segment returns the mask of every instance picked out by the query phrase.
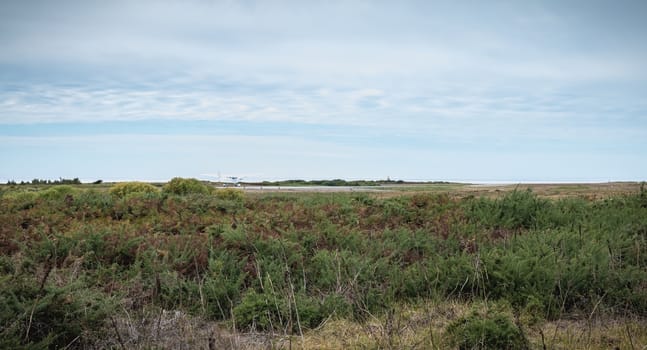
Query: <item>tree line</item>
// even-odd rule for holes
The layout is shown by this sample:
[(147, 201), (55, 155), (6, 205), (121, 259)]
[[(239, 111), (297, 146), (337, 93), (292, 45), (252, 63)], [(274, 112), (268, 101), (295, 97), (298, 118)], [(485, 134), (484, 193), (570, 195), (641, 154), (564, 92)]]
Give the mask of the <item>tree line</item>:
[[(55, 180), (43, 179), (37, 179), (37, 178), (30, 181), (21, 181), (18, 183), (14, 180), (7, 181), (7, 185), (53, 185), (68, 184), (66, 185), (75, 184), (81, 184), (81, 181), (77, 178), (70, 179), (60, 178)], [(94, 182), (97, 183), (102, 183), (100, 182)], [(100, 181), (102, 180), (97, 180)]]

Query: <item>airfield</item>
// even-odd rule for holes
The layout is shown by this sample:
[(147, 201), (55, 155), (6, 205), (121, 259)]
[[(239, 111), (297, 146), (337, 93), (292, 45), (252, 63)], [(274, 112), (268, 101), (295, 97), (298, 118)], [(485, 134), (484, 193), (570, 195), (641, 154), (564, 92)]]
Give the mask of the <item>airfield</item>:
[(241, 184), (238, 188), (250, 194), (270, 193), (274, 192), (281, 193), (302, 193), (306, 192), (323, 193), (337, 193), (360, 192), (374, 193), (383, 195), (407, 193), (445, 193), (459, 197), (472, 196), (492, 196), (516, 190), (530, 190), (539, 196), (553, 198), (580, 196), (586, 196), (592, 199), (624, 194), (640, 192), (641, 182), (606, 182), (604, 183), (506, 183), (494, 184), (482, 183), (478, 184), (466, 183), (417, 183), (391, 184), (375, 186), (268, 186)]

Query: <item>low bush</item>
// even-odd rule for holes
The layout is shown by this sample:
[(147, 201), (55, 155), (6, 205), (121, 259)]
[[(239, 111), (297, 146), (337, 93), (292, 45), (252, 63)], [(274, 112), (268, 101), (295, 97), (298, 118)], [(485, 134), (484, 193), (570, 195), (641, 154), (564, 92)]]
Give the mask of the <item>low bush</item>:
[(208, 194), (212, 192), (212, 188), (206, 185), (200, 181), (196, 179), (192, 178), (183, 178), (178, 177), (171, 179), (168, 183), (163, 186), (162, 192), (176, 195), (199, 194)]
[(542, 212), (546, 212), (551, 203), (544, 199), (540, 198), (529, 189), (525, 191), (515, 190), (509, 193), (505, 194), (502, 198), (493, 200), (482, 198), (470, 200), (468, 208), (470, 219), (477, 223), (485, 225), (492, 228), (514, 230), (537, 228), (539, 222), (539, 217)]
[(244, 192), (238, 189), (230, 188), (225, 188), (223, 189), (219, 189), (215, 191), (215, 196), (220, 199), (236, 201), (242, 201), (244, 198)]
[(10, 349), (61, 348), (71, 347), (80, 348), (79, 343), (83, 343), (82, 336), (101, 328), (106, 318), (114, 309), (112, 301), (103, 294), (92, 290), (79, 281), (61, 287), (40, 283), (32, 279), (21, 276), (5, 276), (0, 282), (5, 286), (0, 289), (0, 348)]
[(496, 350), (507, 349), (511, 350), (524, 349), (528, 349), (529, 345), (521, 329), (515, 325), (508, 313), (494, 309), (487, 309), (483, 310), (474, 310), (468, 315), (459, 318), (448, 325), (446, 330), (451, 344), (459, 349), (491, 349)]
[(69, 185), (58, 185), (39, 192), (39, 197), (48, 200), (61, 200), (69, 197), (67, 196), (72, 196), (79, 192), (75, 188)]
[(251, 290), (243, 296), (241, 303), (233, 309), (234, 316), (237, 324), (241, 327), (252, 330), (268, 331), (273, 330), (280, 330), (287, 327), (289, 319), (287, 301), (283, 298), (273, 293), (261, 293)]
[(150, 184), (141, 182), (123, 182), (114, 185), (110, 188), (109, 193), (114, 196), (118, 198), (124, 198), (129, 195), (137, 193), (155, 193), (159, 192), (158, 188)]
[(298, 293), (292, 299), (289, 293), (281, 293), (267, 292), (259, 293), (252, 290), (244, 295), (241, 302), (233, 309), (235, 320), (238, 326), (251, 330), (262, 331), (276, 331), (299, 332), (305, 329), (312, 329), (318, 326), (328, 315), (324, 315), (323, 311), (335, 307), (335, 305), (327, 305), (327, 308), (323, 309), (321, 303), (315, 299), (306, 295)]
[(36, 204), (36, 200), (40, 197), (37, 192), (29, 191), (9, 191), (4, 194), (2, 198), (3, 203), (5, 203), (9, 209), (16, 210), (26, 210), (32, 208)]

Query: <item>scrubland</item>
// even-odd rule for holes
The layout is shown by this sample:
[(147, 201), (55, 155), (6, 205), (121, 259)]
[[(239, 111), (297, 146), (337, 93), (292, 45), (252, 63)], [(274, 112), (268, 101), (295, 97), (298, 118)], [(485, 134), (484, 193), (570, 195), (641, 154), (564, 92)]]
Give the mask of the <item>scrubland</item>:
[(380, 193), (245, 193), (236, 189), (215, 189), (195, 180), (175, 179), (162, 187), (141, 183), (125, 183), (112, 186), (0, 186), (0, 348), (107, 348), (264, 349), (268, 348), (359, 349), (645, 349), (647, 342), (647, 192), (644, 187), (622, 193), (591, 193), (578, 190), (568, 196), (546, 197), (523, 187), (488, 194), (435, 190)]

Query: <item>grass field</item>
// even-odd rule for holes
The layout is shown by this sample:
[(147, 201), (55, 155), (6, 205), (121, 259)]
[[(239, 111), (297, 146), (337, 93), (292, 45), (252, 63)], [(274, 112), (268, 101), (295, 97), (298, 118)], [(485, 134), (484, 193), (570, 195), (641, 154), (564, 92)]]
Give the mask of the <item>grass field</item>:
[(193, 348), (423, 349), (470, 348), (493, 349), (645, 349), (647, 340), (647, 190), (639, 183), (508, 185), (427, 184), (382, 185), (371, 191), (342, 189), (331, 192), (225, 189), (186, 179), (175, 179), (167, 184), (29, 185), (0, 185), (0, 348), (128, 348)]

